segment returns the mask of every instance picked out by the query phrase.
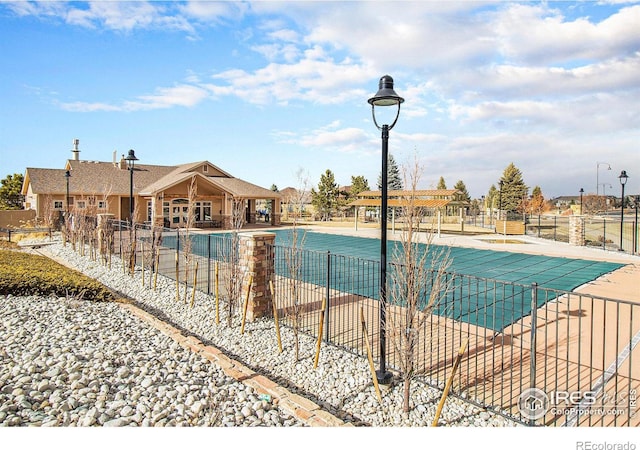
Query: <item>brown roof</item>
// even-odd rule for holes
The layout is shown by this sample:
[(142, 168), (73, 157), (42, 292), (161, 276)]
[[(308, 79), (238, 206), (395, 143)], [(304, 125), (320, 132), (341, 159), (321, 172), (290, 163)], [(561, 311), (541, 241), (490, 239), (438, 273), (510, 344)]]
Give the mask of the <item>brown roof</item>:
[(269, 190), (237, 178), (229, 177), (207, 177), (214, 184), (222, 188), (236, 197), (245, 198), (249, 197), (253, 198), (270, 199), (282, 197), (280, 193)]
[[(451, 203), (451, 200), (439, 199), (421, 199), (417, 198), (412, 201), (415, 207), (423, 207), (434, 208), (443, 207)], [(381, 206), (381, 199), (377, 198), (362, 198), (349, 203), (349, 206)], [(392, 198), (388, 200), (388, 207), (400, 207), (407, 206), (408, 199), (396, 199)]]
[[(459, 191), (455, 189), (438, 189), (436, 190), (418, 190), (414, 191), (402, 190), (389, 190), (387, 194), (389, 198), (390, 197), (405, 197), (409, 196), (422, 197), (447, 196), (451, 196)], [(358, 194), (358, 197), (381, 197), (381, 191), (363, 191)]]
[[(71, 174), (70, 183), (70, 193), (95, 194), (128, 195), (130, 190), (130, 172), (126, 167), (121, 169), (117, 163), (79, 160), (68, 160)], [(137, 164), (133, 172), (133, 183), (134, 193), (139, 193), (141, 189), (175, 169), (175, 166), (162, 166)]]
[[(213, 185), (227, 192), (236, 197), (245, 198), (258, 198), (267, 199), (280, 198), (281, 194), (234, 177), (221, 169), (206, 161), (184, 164), (176, 167), (164, 176), (145, 187), (140, 193), (142, 195), (151, 195), (187, 180), (195, 174), (203, 179), (208, 181)], [(204, 165), (208, 165), (211, 172), (217, 175), (206, 175), (194, 170)]]
[(33, 194), (66, 194), (66, 186), (65, 169), (26, 168), (26, 171), (23, 183), (22, 194), (26, 196), (26, 189), (30, 183)]
[(305, 204), (311, 203), (311, 195), (309, 191), (304, 191), (302, 194), (302, 198), (300, 198), (300, 192), (296, 188), (290, 187), (286, 187), (280, 191), (282, 198), (284, 203), (295, 203), (300, 201)]
[[(81, 160), (68, 160), (64, 169), (27, 168), (23, 189), (24, 191), (30, 183), (34, 194), (64, 194), (66, 190), (65, 172), (67, 167), (70, 172), (69, 193), (73, 195), (83, 194), (114, 195), (129, 196), (131, 179), (130, 171), (126, 167), (121, 169), (119, 163)], [(224, 190), (237, 197), (245, 198), (249, 197), (268, 199), (281, 198), (280, 194), (234, 177), (206, 161), (172, 166), (165, 166), (137, 164), (133, 172), (133, 188), (135, 194), (149, 196), (181, 182), (196, 174), (213, 185)], [(199, 168), (207, 164), (212, 177), (193, 170)]]

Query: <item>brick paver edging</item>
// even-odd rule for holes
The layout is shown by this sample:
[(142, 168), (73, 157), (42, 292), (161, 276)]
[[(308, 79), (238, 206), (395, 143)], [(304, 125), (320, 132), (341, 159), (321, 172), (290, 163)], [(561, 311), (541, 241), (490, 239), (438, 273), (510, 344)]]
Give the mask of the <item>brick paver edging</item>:
[(354, 426), (323, 410), (315, 403), (297, 394), (293, 393), (264, 376), (257, 373), (227, 356), (220, 350), (215, 347), (206, 345), (193, 336), (186, 337), (179, 330), (145, 311), (130, 303), (119, 303), (120, 306), (160, 331), (170, 337), (181, 346), (198, 354), (212, 363), (217, 364), (227, 375), (244, 384), (253, 387), (259, 394), (269, 394), (282, 410), (294, 416), (308, 426), (322, 427)]

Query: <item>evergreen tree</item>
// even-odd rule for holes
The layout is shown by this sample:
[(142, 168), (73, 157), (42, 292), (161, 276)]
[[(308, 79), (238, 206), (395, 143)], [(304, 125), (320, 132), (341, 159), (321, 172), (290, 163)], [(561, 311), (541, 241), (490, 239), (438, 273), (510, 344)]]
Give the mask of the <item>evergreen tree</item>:
[(461, 200), (466, 202), (470, 202), (471, 199), (466, 187), (463, 181), (459, 180), (454, 186), (454, 190), (455, 189), (461, 192), (460, 199)]
[(339, 187), (335, 181), (335, 177), (331, 170), (327, 169), (325, 173), (321, 176), (317, 192), (313, 187), (311, 191), (312, 203), (317, 212), (321, 214), (322, 220), (328, 220), (336, 209), (338, 205)]
[(370, 189), (367, 179), (363, 176), (352, 176), (351, 179), (352, 184), (351, 185), (351, 196), (356, 197), (360, 192), (369, 191)]
[(523, 199), (526, 199), (528, 189), (523, 180), (521, 171), (511, 162), (505, 169), (501, 178), (503, 184), (501, 198), (503, 211), (517, 211), (522, 209)]
[(1, 180), (0, 193), (0, 210), (14, 210), (23, 208), (23, 195), (22, 197), (21, 192), (23, 181), (23, 174), (15, 174), (13, 175), (8, 175), (5, 179)]
[[(403, 185), (402, 178), (397, 164), (392, 154), (389, 154), (388, 163), (387, 188), (389, 191), (394, 190), (403, 190)], [(378, 178), (377, 186), (378, 190), (382, 190), (382, 174), (380, 174)]]
[(491, 185), (486, 197), (486, 207), (490, 209), (497, 209), (498, 205), (498, 190), (495, 185)]
[(436, 189), (441, 190), (445, 190), (447, 189), (445, 181), (443, 177), (441, 176), (438, 182)]

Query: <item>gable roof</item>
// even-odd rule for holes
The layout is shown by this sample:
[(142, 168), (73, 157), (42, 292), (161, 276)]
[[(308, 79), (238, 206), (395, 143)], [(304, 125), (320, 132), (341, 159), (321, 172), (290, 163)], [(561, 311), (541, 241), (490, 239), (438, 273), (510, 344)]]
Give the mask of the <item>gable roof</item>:
[(264, 188), (237, 178), (229, 177), (207, 177), (214, 184), (231, 193), (234, 197), (243, 198), (251, 197), (251, 198), (274, 199), (282, 197), (280, 193)]
[[(281, 198), (281, 194), (234, 177), (216, 166), (206, 161), (184, 164), (174, 167), (172, 171), (148, 185), (139, 192), (139, 195), (150, 196), (167, 189), (188, 179), (195, 175), (207, 181), (217, 188), (228, 192), (235, 197), (242, 198), (248, 198), (246, 197), (268, 199)], [(206, 165), (211, 170), (207, 173), (212, 173), (217, 175), (208, 175), (196, 170)]]
[(62, 194), (66, 193), (66, 186), (65, 169), (32, 168), (27, 168), (25, 174), (21, 193), (26, 196), (28, 187), (31, 184), (31, 189), (34, 194)]
[[(126, 167), (121, 169), (118, 163), (78, 160), (68, 160), (67, 165), (71, 173), (70, 184), (70, 193), (124, 195), (129, 195), (130, 187), (130, 172)], [(135, 166), (133, 173), (133, 185), (134, 193), (139, 193), (141, 189), (174, 169), (174, 166), (161, 166), (140, 164)]]
[[(22, 190), (25, 195), (30, 183), (33, 194), (66, 194), (66, 185), (65, 170), (70, 170), (69, 191), (70, 195), (115, 195), (128, 196), (130, 192), (131, 175), (129, 169), (119, 163), (81, 160), (68, 160), (64, 169), (27, 168)], [(133, 190), (136, 195), (149, 196), (187, 180), (195, 175), (217, 188), (225, 191), (238, 198), (256, 198), (271, 199), (282, 198), (281, 194), (234, 177), (206, 160), (174, 166), (165, 166), (140, 164), (135, 166), (133, 173)], [(201, 171), (204, 166), (208, 167), (206, 174)]]

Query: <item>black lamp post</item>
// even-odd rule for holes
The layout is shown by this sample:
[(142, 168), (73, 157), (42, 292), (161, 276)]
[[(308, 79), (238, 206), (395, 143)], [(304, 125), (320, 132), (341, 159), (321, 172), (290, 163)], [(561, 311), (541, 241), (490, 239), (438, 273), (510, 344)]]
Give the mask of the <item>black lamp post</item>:
[(69, 195), (70, 197), (69, 190), (69, 180), (71, 176), (69, 170), (67, 170), (66, 172), (65, 170), (66, 187), (66, 206), (65, 211), (68, 215), (69, 209)]
[(136, 157), (133, 149), (129, 149), (128, 156), (124, 159), (127, 161), (127, 165), (130, 172), (130, 186), (129, 219), (130, 223), (133, 224), (133, 213), (134, 209), (133, 202), (133, 174), (135, 163), (138, 159)]
[(579, 192), (580, 192), (580, 215), (583, 215), (583, 196), (584, 190), (582, 187)]
[(482, 227), (484, 227), (484, 220), (486, 212), (486, 206), (485, 199), (485, 195), (483, 195), (481, 196), (482, 206), (482, 212), (481, 216), (482, 222)]
[(501, 204), (503, 185), (503, 180), (500, 180), (499, 183), (500, 190), (499, 191), (499, 202), (498, 215), (498, 219), (501, 219), (501, 212), (502, 202)]
[(625, 197), (624, 193), (625, 185), (628, 179), (628, 176), (625, 170), (622, 170), (618, 178), (619, 178), (622, 190), (621, 199), (621, 213), (620, 236), (620, 242), (619, 251), (623, 251), (623, 231), (624, 209)]
[(638, 250), (638, 210), (640, 207), (640, 195), (636, 195), (635, 198), (635, 219), (634, 230), (635, 228), (634, 235), (635, 241), (634, 246), (634, 250), (637, 254)]
[[(387, 227), (388, 159), (388, 144), (389, 132), (395, 125), (398, 119), (400, 111), (400, 106), (405, 100), (394, 91), (394, 82), (392, 76), (386, 75), (379, 79), (379, 90), (368, 102), (372, 108), (372, 115), (374, 123), (381, 132), (382, 141), (381, 206), (381, 249), (380, 272), (380, 314), (379, 318), (380, 336), (380, 367), (376, 374), (379, 383), (386, 384), (390, 382), (391, 374), (386, 369), (386, 313), (387, 293), (386, 288), (387, 254)], [(378, 125), (375, 113), (375, 106), (398, 106), (395, 118), (391, 124)]]

